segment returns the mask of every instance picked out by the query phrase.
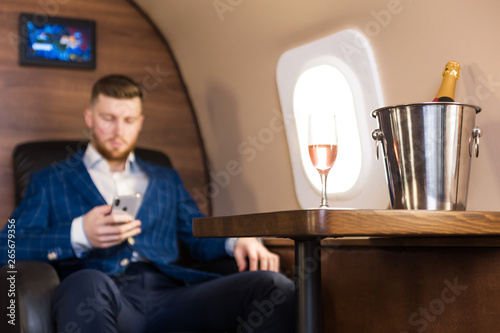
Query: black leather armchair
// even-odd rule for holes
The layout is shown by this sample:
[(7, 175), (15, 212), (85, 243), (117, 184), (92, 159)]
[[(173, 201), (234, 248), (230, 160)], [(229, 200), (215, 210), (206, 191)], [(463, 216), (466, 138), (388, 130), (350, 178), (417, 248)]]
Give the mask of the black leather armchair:
[[(15, 268), (16, 274), (9, 273), (10, 269), (6, 265), (0, 269), (1, 280), (0, 285), (0, 305), (2, 309), (8, 309), (12, 298), (8, 296), (9, 289), (15, 288), (15, 312), (15, 326), (9, 323), (9, 317), (0, 319), (0, 332), (5, 333), (10, 332), (35, 333), (52, 333), (56, 332), (51, 313), (51, 298), (60, 281), (55, 269), (50, 264), (33, 261), (16, 262)], [(87, 142), (77, 141), (40, 141), (20, 144), (16, 146), (13, 152), (16, 204), (20, 202), (33, 172), (65, 159), (73, 155), (77, 150), (86, 148)], [(229, 274), (237, 272), (237, 267), (233, 258), (209, 263), (196, 263), (181, 245), (181, 257), (178, 264), (222, 274)], [(136, 148), (135, 154), (144, 160), (167, 166), (171, 166), (170, 158), (161, 152), (142, 148)], [(15, 284), (10, 284), (7, 279), (10, 275), (15, 275)]]
[[(23, 262), (17, 262), (15, 268), (15, 274), (11, 273), (7, 266), (2, 267), (0, 271), (1, 283), (0, 282), (1, 298), (1, 308), (7, 311), (7, 317), (0, 320), (0, 332), (8, 333), (13, 332), (34, 333), (51, 333), (55, 332), (55, 327), (52, 320), (51, 311), (51, 298), (59, 283), (59, 278), (54, 268), (50, 265), (46, 263), (34, 261), (25, 261)], [(13, 295), (15, 295), (15, 310), (12, 310), (11, 300)], [(7, 280), (10, 277), (14, 277), (15, 281)]]

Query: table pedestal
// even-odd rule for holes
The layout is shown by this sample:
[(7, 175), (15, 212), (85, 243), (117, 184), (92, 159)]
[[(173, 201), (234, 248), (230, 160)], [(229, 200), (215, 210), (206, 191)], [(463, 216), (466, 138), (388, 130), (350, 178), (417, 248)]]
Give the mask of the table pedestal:
[(295, 271), (296, 301), (296, 333), (319, 333), (322, 331), (321, 324), (321, 303), (317, 300), (321, 300), (321, 249), (320, 238), (313, 240), (295, 240), (295, 260), (296, 264)]

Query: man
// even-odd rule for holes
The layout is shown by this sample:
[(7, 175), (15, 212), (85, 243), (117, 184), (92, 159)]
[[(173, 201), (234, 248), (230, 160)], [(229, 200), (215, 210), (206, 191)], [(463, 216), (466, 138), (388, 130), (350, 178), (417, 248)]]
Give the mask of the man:
[[(145, 162), (135, 157), (133, 151), (143, 123), (141, 88), (129, 78), (112, 74), (101, 79), (93, 85), (90, 108), (84, 111), (85, 122), (91, 131), (91, 141), (86, 150), (78, 152), (67, 161), (36, 173), (32, 178), (23, 200), (10, 218), (16, 220), (16, 260), (30, 259), (53, 262), (63, 279), (53, 299), (53, 314), (59, 332), (148, 332), (212, 330), (243, 332), (293, 332), (293, 283), (278, 272), (279, 259), (254, 238), (232, 239), (208, 239), (194, 238), (192, 234), (192, 219), (202, 216), (193, 200), (184, 188), (178, 175), (174, 170)], [(206, 261), (234, 255), (240, 273), (223, 277), (173, 265), (178, 258), (178, 240), (185, 244), (195, 258)], [(112, 214), (110, 205), (115, 195), (126, 195), (139, 193), (142, 201), (136, 219), (126, 214)], [(5, 242), (1, 242), (0, 250), (7, 254)]]

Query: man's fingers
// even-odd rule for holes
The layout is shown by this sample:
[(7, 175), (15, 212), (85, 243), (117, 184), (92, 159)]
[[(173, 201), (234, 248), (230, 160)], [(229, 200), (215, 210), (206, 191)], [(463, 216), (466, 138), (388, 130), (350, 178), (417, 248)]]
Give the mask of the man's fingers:
[(141, 233), (142, 231), (142, 229), (140, 227), (140, 222), (139, 220), (139, 224), (134, 226), (134, 227), (129, 230), (123, 234), (123, 239), (127, 239), (131, 237), (135, 236)]
[(125, 214), (120, 214), (112, 214), (105, 217), (106, 221), (109, 223), (124, 223), (132, 221), (133, 219), (134, 218), (129, 215), (124, 213)]
[(96, 229), (95, 235), (96, 247), (105, 248), (111, 246), (117, 245), (130, 237), (140, 234), (142, 230), (140, 228), (141, 223), (138, 219), (127, 223), (116, 225), (118, 224), (107, 224), (100, 227)]
[(239, 238), (235, 245), (234, 256), (240, 271), (244, 270), (247, 266), (246, 262), (246, 258), (248, 258), (249, 268), (250, 271), (263, 270), (267, 270), (277, 272), (279, 272), (280, 264), (279, 256), (276, 254), (271, 252), (256, 239), (254, 238)]
[(250, 271), (254, 271), (258, 270), (259, 266), (259, 259), (257, 255), (257, 253), (253, 252), (248, 254), (249, 268)]
[(97, 206), (93, 208), (90, 212), (94, 213), (92, 214), (100, 215), (102, 215), (100, 216), (108, 214), (111, 212), (112, 206), (110, 205), (100, 205), (102, 206)]
[(278, 255), (272, 254), (272, 255), (269, 261), (269, 268), (267, 268), (271, 271), (278, 272), (280, 268), (280, 260)]
[(125, 240), (129, 238), (133, 237), (141, 233), (142, 229), (136, 228), (124, 234), (110, 234), (99, 236), (97, 238), (98, 243), (95, 247), (101, 248), (105, 248), (117, 245), (121, 243)]
[(125, 235), (136, 229), (140, 227), (141, 223), (139, 220), (133, 220), (135, 221), (130, 221), (125, 223), (121, 223), (115, 224), (116, 222), (111, 224), (107, 224), (103, 226), (102, 226), (97, 230), (96, 234), (100, 236), (113, 235)]
[(246, 262), (246, 258), (245, 254), (241, 251), (235, 251), (234, 254), (234, 258), (236, 262), (238, 269), (240, 272), (245, 270), (247, 265)]
[(269, 263), (269, 258), (265, 257), (262, 257), (260, 260), (260, 266), (260, 270), (269, 270), (270, 262)]
[(266, 270), (278, 272), (279, 270), (279, 256), (276, 255), (267, 251), (258, 252), (253, 256), (249, 256), (250, 270)]

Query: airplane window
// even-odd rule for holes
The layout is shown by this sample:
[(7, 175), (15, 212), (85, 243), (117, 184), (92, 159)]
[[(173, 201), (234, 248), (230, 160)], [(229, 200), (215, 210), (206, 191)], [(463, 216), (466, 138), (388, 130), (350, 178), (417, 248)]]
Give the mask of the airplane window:
[(355, 116), (352, 91), (346, 78), (338, 69), (330, 65), (319, 65), (303, 72), (297, 82), (293, 96), (293, 110), (296, 128), (298, 136), (301, 161), (309, 181), (317, 191), (321, 191), (321, 184), (318, 172), (311, 163), (307, 147), (308, 115), (316, 113), (331, 113), (336, 114), (339, 145), (337, 159), (327, 178), (327, 189), (329, 193), (342, 193), (352, 189), (360, 174), (362, 158), (358, 127)]
[(299, 204), (303, 208), (319, 207), (320, 197), (320, 178), (309, 158), (307, 146), (308, 115), (315, 112), (333, 112), (337, 117), (339, 149), (336, 161), (328, 176), (328, 198), (330, 207), (346, 208), (385, 209), (390, 205), (383, 161), (375, 159), (375, 144), (371, 137), (371, 132), (378, 127), (376, 121), (371, 115), (372, 111), (383, 106), (381, 88), (373, 54), (368, 41), (360, 32), (348, 29), (284, 52), (278, 62), (276, 76), (279, 96), (290, 154), (296, 194)]

